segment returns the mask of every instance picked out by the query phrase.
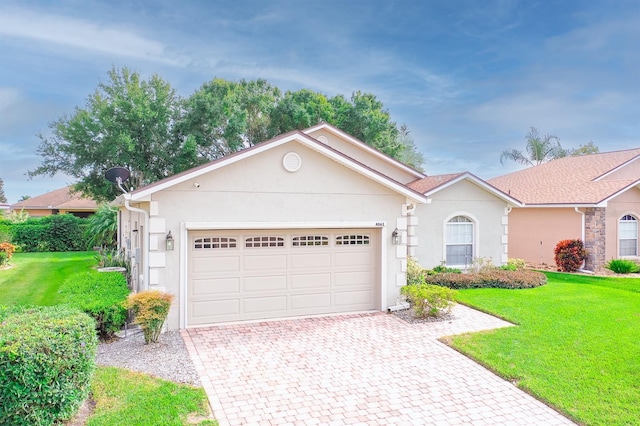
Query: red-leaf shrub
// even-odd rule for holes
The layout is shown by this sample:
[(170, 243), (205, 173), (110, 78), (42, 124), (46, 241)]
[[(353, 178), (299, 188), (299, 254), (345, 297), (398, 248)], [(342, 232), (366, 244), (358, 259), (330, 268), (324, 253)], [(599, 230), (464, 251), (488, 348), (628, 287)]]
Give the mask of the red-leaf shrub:
[(555, 261), (559, 271), (568, 272), (574, 272), (579, 269), (583, 262), (587, 257), (588, 253), (584, 248), (583, 242), (579, 239), (575, 239), (573, 240), (563, 240), (558, 243), (554, 249)]

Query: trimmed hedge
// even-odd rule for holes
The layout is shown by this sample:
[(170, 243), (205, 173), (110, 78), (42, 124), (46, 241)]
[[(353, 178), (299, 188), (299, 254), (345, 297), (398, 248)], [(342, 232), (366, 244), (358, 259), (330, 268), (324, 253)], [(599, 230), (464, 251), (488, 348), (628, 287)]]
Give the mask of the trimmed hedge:
[(73, 251), (85, 250), (87, 246), (87, 239), (83, 232), (86, 227), (86, 220), (69, 214), (59, 214), (40, 218), (30, 218), (23, 222), (10, 224), (8, 228), (11, 232), (13, 244), (19, 247), (21, 251), (28, 252), (42, 252)]
[(95, 354), (97, 343), (94, 321), (85, 314), (73, 309), (61, 307), (0, 307), (0, 424), (21, 425), (51, 425), (72, 417), (89, 392), (89, 383), (95, 367)]
[(543, 273), (531, 270), (518, 270), (514, 271), (498, 269), (495, 269), (482, 271), (478, 273), (456, 274), (458, 273), (443, 273), (425, 276), (425, 279), (428, 284), (438, 285), (455, 289), (478, 288), (502, 288), (511, 289), (534, 288), (546, 284), (547, 278)]
[(124, 305), (129, 292), (126, 278), (120, 272), (106, 272), (91, 271), (72, 275), (61, 284), (60, 295), (63, 303), (80, 310), (91, 316), (96, 321), (96, 329), (101, 339), (111, 338), (115, 332), (119, 331), (123, 326), (127, 317), (127, 310)]

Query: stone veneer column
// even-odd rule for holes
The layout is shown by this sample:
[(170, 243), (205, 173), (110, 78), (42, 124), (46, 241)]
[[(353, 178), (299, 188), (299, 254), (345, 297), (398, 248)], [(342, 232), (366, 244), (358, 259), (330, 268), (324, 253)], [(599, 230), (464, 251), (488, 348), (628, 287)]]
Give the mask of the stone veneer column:
[(585, 248), (588, 252), (588, 256), (585, 262), (585, 269), (594, 271), (598, 271), (603, 269), (606, 262), (605, 254), (606, 240), (606, 208), (589, 208), (585, 209), (585, 240), (584, 242)]

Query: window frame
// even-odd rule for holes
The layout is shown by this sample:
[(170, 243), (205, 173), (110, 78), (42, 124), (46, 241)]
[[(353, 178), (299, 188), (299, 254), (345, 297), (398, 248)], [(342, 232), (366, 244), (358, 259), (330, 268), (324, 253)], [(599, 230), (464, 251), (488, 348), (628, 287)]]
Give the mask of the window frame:
[[(640, 222), (637, 215), (632, 213), (627, 213), (618, 219), (618, 230), (617, 234), (618, 254), (619, 258), (631, 258), (638, 257), (638, 243), (639, 237), (638, 233), (640, 228), (639, 223)], [(625, 224), (635, 224), (635, 238), (621, 238), (622, 226), (623, 222)], [(622, 254), (623, 247), (622, 246), (622, 241), (635, 241), (633, 249), (633, 254)]]
[[(477, 218), (473, 215), (467, 212), (457, 212), (450, 215), (444, 220), (443, 229), (443, 258), (447, 266), (467, 269), (472, 263), (474, 258), (478, 257), (477, 249), (478, 245), (479, 226)], [(454, 226), (457, 224), (462, 224), (471, 226), (471, 243), (449, 243), (449, 232), (450, 226)], [(448, 249), (455, 246), (470, 247), (470, 255), (465, 255), (469, 259), (465, 259), (465, 263), (449, 263)], [(451, 222), (458, 217), (467, 219), (463, 222)]]

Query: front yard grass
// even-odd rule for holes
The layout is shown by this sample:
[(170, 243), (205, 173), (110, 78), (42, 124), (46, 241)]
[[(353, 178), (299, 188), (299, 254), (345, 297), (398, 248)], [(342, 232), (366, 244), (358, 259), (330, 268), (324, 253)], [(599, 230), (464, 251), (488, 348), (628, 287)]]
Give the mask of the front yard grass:
[(0, 271), (0, 305), (30, 305), (51, 306), (59, 303), (58, 296), (58, 290), (61, 283), (71, 274), (85, 271), (97, 264), (93, 252), (58, 252), (48, 253), (15, 253), (10, 262), (12, 268)]
[(640, 278), (607, 278), (555, 273), (547, 273), (548, 284), (539, 288), (523, 290), (485, 289), (459, 290), (458, 297), (460, 302), (506, 319), (520, 326), (487, 332), (451, 337), (452, 346), (473, 358), (543, 401), (548, 403), (575, 420), (588, 425), (630, 425), (640, 423)]
[(193, 424), (202, 426), (207, 425), (218, 425), (215, 421), (210, 419), (207, 406), (207, 398), (203, 389), (162, 380), (143, 374), (111, 367), (99, 367), (96, 372), (91, 387), (93, 399), (96, 404), (94, 413), (87, 419), (86, 426), (143, 425), (182, 425)]

